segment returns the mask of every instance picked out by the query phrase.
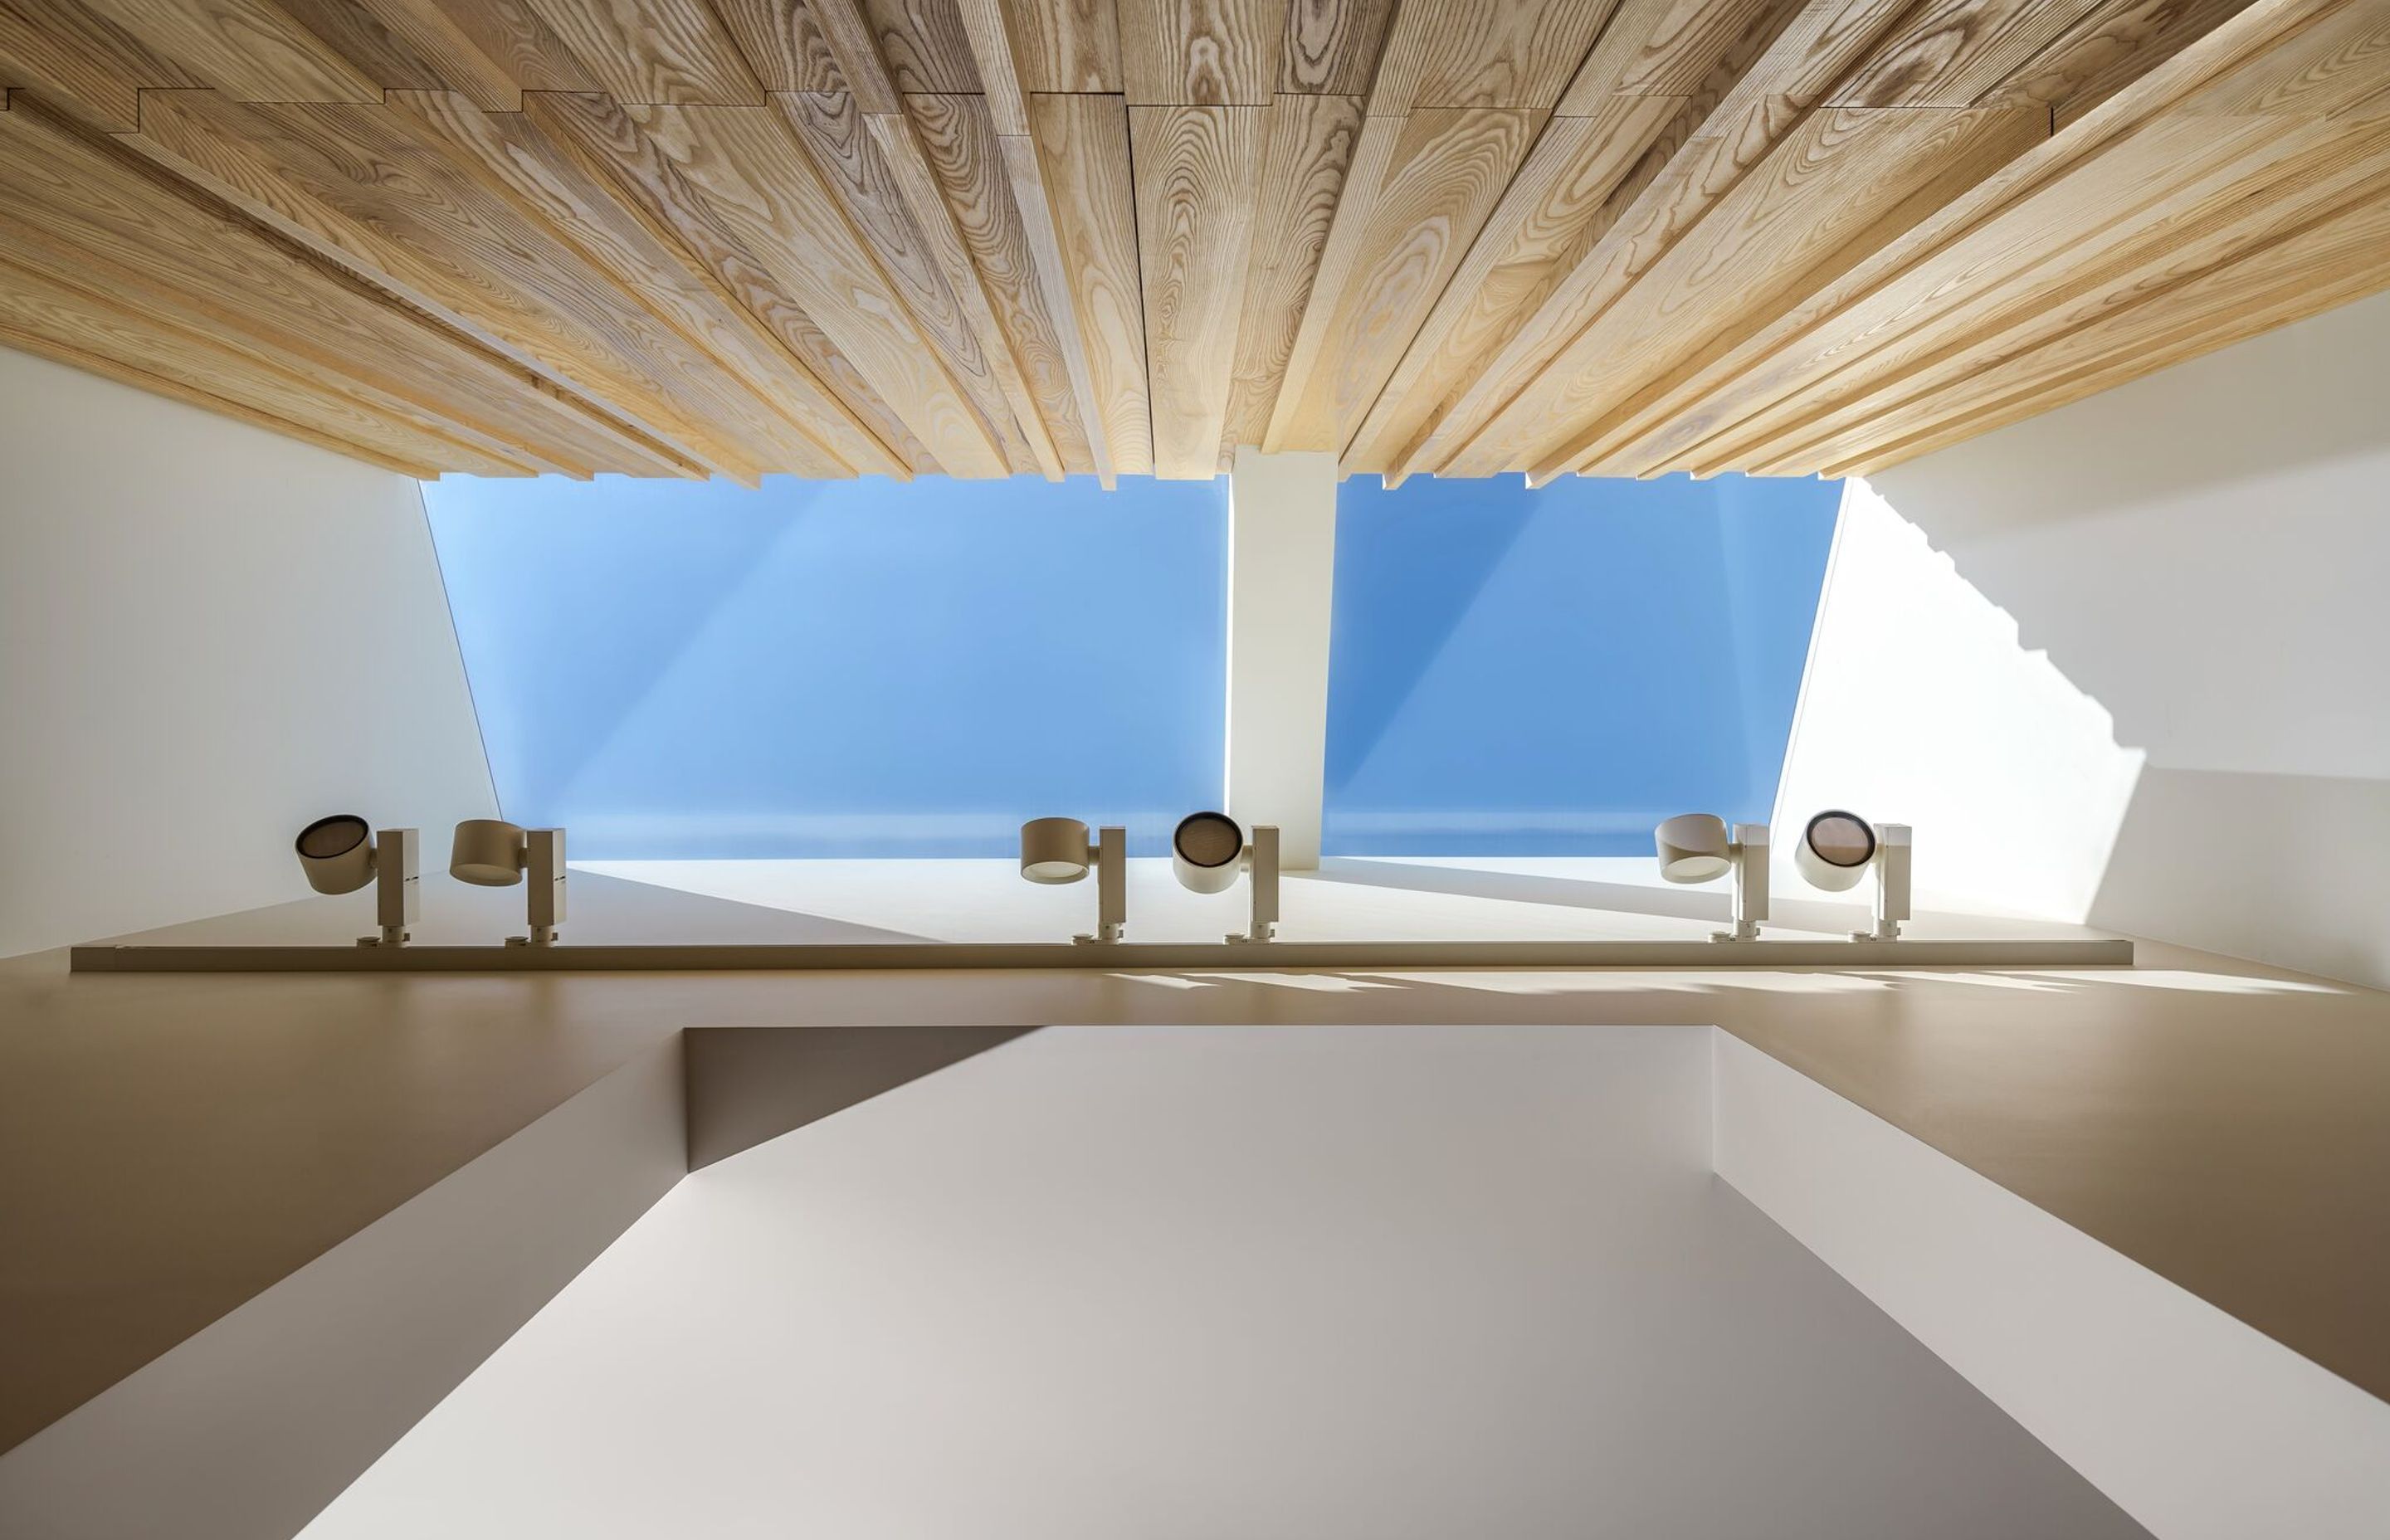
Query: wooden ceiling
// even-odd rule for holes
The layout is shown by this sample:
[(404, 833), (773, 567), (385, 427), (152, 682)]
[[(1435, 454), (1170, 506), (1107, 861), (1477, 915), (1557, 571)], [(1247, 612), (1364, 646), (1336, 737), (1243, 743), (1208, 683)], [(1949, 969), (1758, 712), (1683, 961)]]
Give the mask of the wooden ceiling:
[(2390, 0), (0, 0), (0, 340), (413, 473), (710, 475), (1214, 475), (1237, 444), (1338, 451), (1348, 472), (1439, 476), (1867, 471), (2390, 285)]

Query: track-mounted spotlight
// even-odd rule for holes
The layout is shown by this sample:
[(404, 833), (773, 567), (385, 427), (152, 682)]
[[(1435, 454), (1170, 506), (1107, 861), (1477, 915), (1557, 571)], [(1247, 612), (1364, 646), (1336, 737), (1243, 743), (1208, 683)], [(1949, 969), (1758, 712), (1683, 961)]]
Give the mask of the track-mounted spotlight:
[(319, 893), (341, 894), (357, 891), (370, 879), (376, 882), (378, 936), (359, 938), (359, 945), (403, 945), (409, 938), (405, 928), (419, 916), (418, 833), (415, 828), (390, 828), (374, 835), (365, 818), (353, 815), (337, 815), (311, 822), (296, 838), (295, 850), (309, 884)]
[(1831, 809), (1816, 814), (1807, 823), (1794, 857), (1796, 867), (1809, 884), (1827, 892), (1846, 892), (1872, 872), (1876, 878), (1872, 929), (1852, 932), (1855, 940), (1896, 941), (1901, 923), (1910, 918), (1911, 828), (1902, 824), (1872, 824), (1847, 811)]
[(1754, 940), (1769, 913), (1768, 882), (1768, 825), (1738, 823), (1730, 831), (1724, 819), (1710, 814), (1688, 814), (1665, 819), (1655, 829), (1655, 842), (1662, 876), (1671, 883), (1705, 883), (1731, 871), (1734, 877), (1730, 930), (1712, 933), (1715, 940)]
[(1200, 812), (1183, 818), (1173, 832), (1172, 845), (1174, 872), (1182, 886), (1198, 893), (1221, 892), (1233, 884), (1240, 871), (1249, 874), (1250, 921), (1247, 933), (1227, 935), (1227, 942), (1266, 942), (1272, 940), (1279, 917), (1279, 828), (1275, 826), (1254, 826), (1249, 844), (1241, 828), (1224, 813)]
[(478, 886), (508, 887), (528, 879), (527, 905), (528, 936), (508, 938), (508, 944), (548, 945), (558, 939), (558, 927), (566, 915), (567, 878), (564, 829), (529, 829), (497, 819), (469, 819), (456, 825), (449, 872), (456, 879)]
[(1048, 816), (1025, 822), (1021, 828), (1021, 875), (1029, 881), (1055, 886), (1083, 880), (1091, 864), (1097, 869), (1099, 921), (1096, 932), (1074, 935), (1078, 943), (1109, 943), (1120, 941), (1125, 926), (1125, 828), (1115, 825), (1100, 828), (1097, 841), (1089, 842), (1087, 827), (1080, 819)]

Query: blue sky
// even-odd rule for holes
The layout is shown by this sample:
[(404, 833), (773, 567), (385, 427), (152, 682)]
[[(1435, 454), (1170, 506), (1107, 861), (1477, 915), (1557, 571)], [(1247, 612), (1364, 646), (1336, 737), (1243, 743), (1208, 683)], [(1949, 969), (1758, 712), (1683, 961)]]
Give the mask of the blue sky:
[[(447, 480), (424, 491), (504, 815), (525, 824), (564, 824), (584, 859), (1009, 854), (1023, 818), (1056, 813), (1130, 826), (1133, 850), (1156, 854), (1178, 815), (1220, 802), (1224, 748), (1227, 484), (1003, 481), (694, 482)], [(1394, 494), (1356, 477), (1340, 491), (1326, 829), (1331, 853), (1639, 853), (1655, 816), (1693, 808), (1765, 817), (1780, 765), (1831, 528), (1837, 488), (1818, 482), (1566, 481), (1532, 494), (1515, 481), (1412, 481)]]

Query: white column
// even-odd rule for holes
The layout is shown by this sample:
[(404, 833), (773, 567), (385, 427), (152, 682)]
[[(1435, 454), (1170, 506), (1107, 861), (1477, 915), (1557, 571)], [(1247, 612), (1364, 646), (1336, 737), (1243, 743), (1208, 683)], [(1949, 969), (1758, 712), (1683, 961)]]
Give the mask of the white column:
[(1291, 869), (1316, 868), (1319, 856), (1337, 484), (1335, 456), (1320, 452), (1268, 454), (1242, 446), (1236, 453), (1230, 483), (1226, 810), (1241, 823), (1279, 826), (1282, 866)]

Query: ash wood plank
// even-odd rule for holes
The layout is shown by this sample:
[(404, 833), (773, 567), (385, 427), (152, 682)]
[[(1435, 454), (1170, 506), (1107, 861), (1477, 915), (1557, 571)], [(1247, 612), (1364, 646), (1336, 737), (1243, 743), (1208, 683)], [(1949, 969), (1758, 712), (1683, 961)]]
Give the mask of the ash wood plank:
[(867, 125), (941, 276), (956, 298), (1040, 472), (1049, 481), (1060, 481), (1066, 472), (1064, 463), (1044, 419), (1041, 404), (1019, 363), (1009, 333), (996, 314), (968, 245), (909, 120), (900, 115), (871, 117)]
[(978, 93), (983, 87), (962, 9), (957, 0), (860, 0), (876, 46), (889, 77), (898, 93)]
[(186, 382), (91, 352), (83, 346), (0, 320), (0, 347), (32, 354), (153, 394), (186, 404), (420, 481), (435, 479), (442, 472), (439, 467), (396, 458), (273, 415), (267, 411)]
[[(1055, 275), (1067, 303), (1049, 289), (1048, 302), (1057, 322), (1079, 332), (1090, 408), (1085, 417), (1100, 474), (1150, 474), (1156, 463), (1150, 394), (1149, 348), (1128, 110), (1119, 98), (1091, 96), (1034, 96), (1028, 102), (1034, 155), (1023, 168), (1022, 148), (1004, 146), (1033, 244), (1040, 239), (1040, 225), (1050, 231), (1054, 250), (1036, 252), (1041, 270)], [(1032, 214), (1030, 199), (1051, 203), (1045, 219)]]
[(137, 126), (137, 96), (140, 88), (194, 87), (201, 83), (153, 51), (115, 23), (67, 0), (0, 0), (0, 85), (30, 89), (108, 130), (129, 131)]
[(380, 85), (267, 0), (84, 0), (88, 6), (175, 65), (241, 101), (372, 102), (380, 99)]
[[(930, 240), (907, 201), (880, 141), (848, 96), (841, 95), (782, 95), (774, 98), (790, 128), (811, 154), (823, 183), (838, 200), (907, 311), (918, 332), (964, 391), (989, 437), (1014, 470), (1040, 468), (1015, 417), (1011, 398)], [(900, 135), (897, 148), (910, 154), (910, 147)], [(966, 287), (977, 294), (975, 277)]]
[(904, 98), (912, 138), (942, 197), (1066, 474), (1096, 474), (1072, 366), (1047, 300), (1046, 288), (985, 99), (980, 96), (916, 95)]
[(1698, 90), (1722, 58), (1752, 34), (1773, 35), (1800, 7), (1800, 0), (1624, 0), (1554, 108), (1559, 116), (1586, 116), (1616, 96), (1690, 96)]
[(1619, 0), (1507, 0), (1494, 5), (1420, 4), (1398, 6), (1367, 107), (1371, 116), (1399, 114), (1417, 109), (1500, 108), (1549, 109), (1559, 99), (1618, 7)]
[(1231, 391), (1221, 448), (1222, 464), (1230, 462), (1239, 444), (1262, 444), (1310, 297), (1361, 128), (1361, 103), (1357, 96), (1281, 95), (1267, 110), (1266, 146), (1248, 263), (1249, 278), (1240, 325)]
[(1279, 80), (1288, 0), (1117, 0), (1123, 85), (1130, 105), (1267, 105)]
[(2100, 253), (2071, 245), (2063, 255), (2068, 270), (1985, 310), (1964, 332), (1907, 348), (1903, 367), (1876, 370), (1815, 406), (1793, 427), (1749, 453), (1751, 463), (1767, 464), (1813, 459), (1834, 460), (1881, 440), (1886, 424), (1908, 418), (1938, 395), (2001, 373), (2017, 359), (2092, 334), (2118, 309), (2160, 302), (2166, 290), (2203, 280), (2390, 184), (2390, 135), (2334, 135), (2303, 155), (2273, 158), (2253, 175), (2238, 174), (2249, 162), (2192, 182), (2152, 209), (2158, 222), (2136, 220)]
[(1928, 419), (1894, 425), (1874, 444), (1832, 467), (1835, 474), (1868, 473), (2062, 405), (2104, 389), (2224, 347), (2235, 341), (2390, 288), (2390, 187), (2376, 187), (2335, 214), (2293, 234), (2268, 248), (2113, 315), (2106, 322), (2020, 360), (1940, 401)]
[(1164, 479), (1208, 479), (1215, 474), (1235, 362), (1237, 325), (1242, 303), (1253, 210), (1250, 196), (1260, 169), (1261, 110), (1236, 107), (1133, 107), (1130, 120), (1153, 440), (1154, 474)]
[(1365, 114), (1304, 308), (1279, 381), (1262, 444), (1267, 452), (1331, 449), (1332, 428), (1314, 407), (1311, 382), (1321, 362), (1348, 284), (1364, 257), (1380, 195), (1407, 121), (1400, 116), (1370, 117)]
[(13, 331), (39, 338), (52, 345), (42, 351), (73, 364), (86, 359), (160, 378), (214, 408), (243, 407), (245, 419), (306, 439), (323, 447), (423, 477), (452, 468), (481, 475), (515, 476), (528, 473), (519, 462), (482, 455), (456, 442), (421, 432), (389, 419), (311, 379), (266, 366), (207, 338), (163, 327), (84, 289), (0, 261), (0, 335)]
[(551, 387), (534, 372), (364, 285), (348, 272), (168, 177), (112, 139), (95, 141), (36, 109), (0, 115), (0, 236), (42, 248), (67, 271), (90, 271), (152, 308), (189, 310), (213, 333), (254, 339), (332, 378), (358, 380), (464, 426), (487, 440), (520, 445), (572, 475), (604, 468), (643, 474), (684, 475), (687, 467), (594, 405)]
[[(1713, 361), (1694, 362), (1631, 404), (1593, 443), (1587, 463), (1614, 473), (1640, 473), (1687, 460), (1703, 442), (1853, 364), (1885, 340), (1909, 333), (1996, 276), (1985, 263), (2005, 261), (2011, 237), (2018, 263), (2037, 262), (2049, 237), (2049, 227), (2010, 218), (2002, 212), (2084, 172), (2104, 155), (2133, 156), (2137, 135), (2170, 132), (2152, 123), (2249, 60), (2294, 40), (2313, 12), (2289, 5), (2255, 6), (2192, 45), (2183, 48), (2074, 125), (1998, 172), (1742, 345)], [(2227, 135), (2205, 134), (2161, 145), (2138, 167), (2122, 159), (2108, 165), (2131, 179), (2159, 172), (2204, 145), (2228, 150)], [(1971, 240), (1971, 233), (1988, 221), (2009, 219), (1987, 241)], [(2095, 190), (2083, 205), (2089, 212), (2117, 198), (2114, 191)], [(2139, 206), (2128, 193), (2121, 206)]]
[(1304, 324), (1323, 315), (1301, 374), (1290, 366), (1273, 418), (1270, 440), (1280, 446), (1320, 446), (1342, 451), (1352, 439), (1525, 156), (1537, 130), (1539, 114), (1502, 109), (1418, 109), (1404, 119), (1378, 172), (1378, 186), (1368, 195), (1368, 220), (1360, 226), (1332, 293), (1316, 289)]
[(833, 391), (885, 451), (882, 464), (857, 462), (857, 468), (903, 478), (944, 469), (897, 411), (775, 276), (780, 237), (774, 237), (773, 263), (759, 258), (676, 160), (642, 130), (627, 110), (607, 97), (591, 94), (526, 93), (526, 114), (549, 139), (578, 156), (585, 169), (613, 188), (623, 206), (638, 214), (660, 238), (681, 245), (721, 288)]
[(752, 72), (767, 92), (842, 92), (851, 89), (822, 24), (806, 0), (715, 0), (717, 10)]
[(160, 92), (145, 97), (143, 132), (132, 141), (326, 255), (599, 402), (708, 468), (751, 481), (777, 456), (780, 432), (711, 365), (625, 298), (561, 241), (528, 223), (447, 161), (404, 116), (379, 106), (235, 104), (205, 92)]
[(1812, 112), (1835, 84), (1883, 43), (1897, 44), (1900, 0), (1809, 0), (1788, 16), (1775, 12), (1762, 23), (1772, 29), (1746, 69), (1735, 71), (1735, 63), (1752, 49), (1733, 48), (1714, 73), (1734, 75), (1694, 134), (1660, 166), (1640, 165), (1617, 196), (1621, 205), (1600, 238), (1466, 386), (1395, 469), (1400, 472), (1451, 468), (1493, 419), (1528, 396), (1551, 363), (1651, 266), (1697, 225), (1718, 201)]
[(1124, 89), (1116, 0), (1001, 0), (1000, 18), (1012, 40), (1020, 91), (1032, 94), (1053, 93), (1117, 94)]
[(1680, 243), (1647, 270), (1626, 301), (1599, 317), (1555, 362), (1543, 387), (1523, 399), (1457, 463), (1523, 463), (1537, 481), (1573, 467), (1584, 456), (1584, 430), (1689, 353), (1723, 351), (1762, 328), (1793, 301), (1814, 292), (2048, 135), (2046, 116), (2027, 109), (1833, 109), (1811, 115), (1754, 173), (1742, 179), (1704, 225), (1702, 241)]
[(485, 114), (453, 94), (392, 92), (389, 102), (454, 148), (456, 161), (569, 245), (737, 379), (762, 404), (786, 419), (798, 436), (783, 442), (790, 457), (768, 468), (809, 477), (834, 478), (853, 475), (858, 463), (876, 465), (887, 453), (818, 377), (715, 284), (686, 249), (662, 238), (520, 114)]
[(1830, 98), (1832, 105), (1877, 108), (1970, 105), (2004, 81), (2095, 8), (2096, 0), (1932, 0), (1915, 18), (1904, 21), (1901, 37), (1879, 52)]
[(763, 90), (730, 34), (705, 0), (527, 0), (530, 6), (563, 44), (598, 86), (626, 104), (762, 104)]
[(836, 70), (855, 99), (858, 109), (867, 114), (878, 115), (899, 110), (899, 95), (880, 54), (873, 24), (863, 9), (862, 0), (809, 0), (812, 15), (835, 62)]
[(474, 425), (474, 408), (457, 404), (458, 389), (418, 392), (434, 405), (381, 389), (361, 369), (340, 370), (325, 366), (319, 355), (290, 346), (269, 328), (227, 324), (226, 312), (126, 273), (114, 263), (69, 245), (0, 228), (0, 263), (22, 279), (32, 275), (86, 296), (146, 335), (205, 344), (239, 362), (238, 366), (315, 391), (424, 441), (454, 446), (460, 453), (432, 457), (443, 468), (465, 470), (479, 466), (503, 466), (493, 474), (552, 472), (587, 476), (587, 467), (555, 460), (518, 440), (497, 436)]
[[(1803, 344), (1802, 387), (1715, 433), (1691, 457), (1706, 464), (1724, 455), (1742, 464), (1780, 454), (1789, 435), (1818, 436), (1845, 403), (1888, 390), (1932, 366), (1938, 349), (1964, 348), (2004, 313), (2063, 302), (2068, 272), (2089, 271), (2118, 250), (2149, 250), (2195, 238), (2203, 201), (2270, 177), (2299, 148), (2282, 146), (2268, 124), (2246, 123), (2225, 129), (2166, 117), (1973, 226), (1908, 275), (1819, 327)], [(2074, 236), (2065, 253), (2048, 250), (2051, 220), (2061, 220)]]
[[(880, 267), (775, 109), (709, 108), (624, 108), (651, 151), (666, 158), (774, 286), (817, 325), (950, 475), (1001, 478), (1010, 470), (1001, 446), (990, 437), (970, 401), (916, 330)], [(643, 172), (645, 160), (626, 169)]]
[(1286, 0), (1286, 25), (1278, 90), (1284, 93), (1365, 96), (1373, 83), (1389, 25), (1395, 8), (1394, 0)]
[(1550, 120), (1390, 377), (1346, 452), (1347, 468), (1383, 473), (1398, 484), (1395, 469), (1475, 363), (1498, 347), (1520, 317), (1530, 313), (1601, 233), (1599, 216), (1616, 189), (1663, 129), (1687, 119), (1688, 97), (1620, 96), (1607, 98), (1587, 116)]
[(2062, 129), (2250, 5), (2252, 0), (2103, 0), (2000, 88), (2000, 98), (2037, 102), (2052, 110), (2054, 129)]
[[(429, 58), (455, 58), (450, 85), (490, 109), (513, 109), (524, 91), (594, 91), (598, 84), (527, 0), (363, 0), (394, 31), (406, 37)], [(485, 101), (480, 89), (460, 78), (476, 70), (473, 59), (482, 60), (495, 72), (487, 88), (495, 94)]]

